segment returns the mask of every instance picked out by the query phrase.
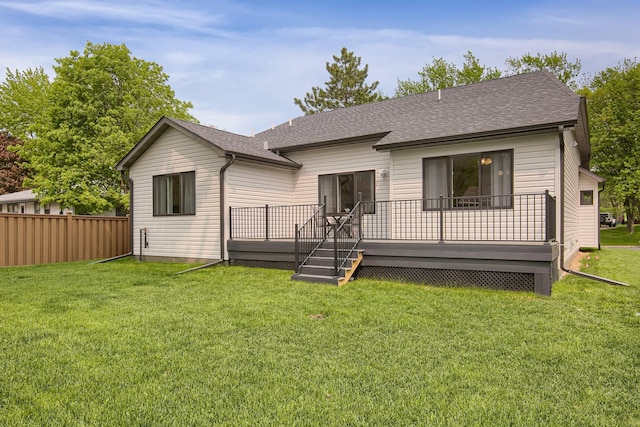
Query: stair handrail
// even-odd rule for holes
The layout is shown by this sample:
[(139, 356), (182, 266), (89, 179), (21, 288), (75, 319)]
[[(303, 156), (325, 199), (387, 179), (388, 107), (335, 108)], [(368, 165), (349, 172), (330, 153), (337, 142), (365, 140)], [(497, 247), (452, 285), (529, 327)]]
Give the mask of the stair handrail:
[[(362, 217), (363, 213), (361, 201), (358, 201), (354, 207), (340, 224), (333, 224), (334, 254), (334, 272), (337, 277), (340, 271), (352, 254), (359, 243), (362, 239)], [(355, 219), (357, 213), (356, 233), (356, 237), (353, 237), (354, 230), (353, 229), (354, 217)], [(339, 236), (346, 234), (348, 237), (342, 240)], [(339, 253), (346, 253), (346, 255), (340, 256)], [(344, 251), (341, 250), (342, 246), (346, 247)], [(352, 241), (350, 248), (349, 246), (350, 238)], [(341, 245), (338, 243), (345, 243)]]
[[(327, 233), (325, 225), (326, 221), (326, 197), (325, 200), (311, 216), (307, 219), (303, 225), (299, 227), (298, 224), (295, 224), (295, 272), (298, 273), (301, 266), (305, 264), (315, 251), (326, 241)], [(313, 247), (309, 251), (308, 247), (303, 253), (301, 250), (301, 242), (303, 234), (307, 232), (310, 227), (312, 227), (312, 236), (309, 240)], [(322, 222), (322, 233), (319, 235), (313, 232), (318, 230), (319, 226), (317, 225)], [(300, 263), (300, 256), (304, 254), (305, 256), (304, 260)], [(317, 239), (318, 241), (313, 245), (313, 244)]]

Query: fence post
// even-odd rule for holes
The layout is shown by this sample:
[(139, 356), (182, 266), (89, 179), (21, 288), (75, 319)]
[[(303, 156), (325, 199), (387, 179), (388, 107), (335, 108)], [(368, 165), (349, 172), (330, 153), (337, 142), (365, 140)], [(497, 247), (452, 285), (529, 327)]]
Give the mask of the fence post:
[(298, 273), (299, 271), (300, 260), (299, 259), (299, 226), (296, 222), (295, 227), (295, 242), (294, 246), (295, 256), (295, 272)]
[(440, 215), (439, 222), (439, 243), (444, 243), (444, 212), (443, 195), (439, 195), (439, 211)]
[(73, 256), (73, 215), (69, 211), (66, 215), (67, 229), (67, 252), (65, 261), (69, 262), (74, 261)]
[(269, 241), (269, 206), (267, 203), (265, 206), (265, 240)]

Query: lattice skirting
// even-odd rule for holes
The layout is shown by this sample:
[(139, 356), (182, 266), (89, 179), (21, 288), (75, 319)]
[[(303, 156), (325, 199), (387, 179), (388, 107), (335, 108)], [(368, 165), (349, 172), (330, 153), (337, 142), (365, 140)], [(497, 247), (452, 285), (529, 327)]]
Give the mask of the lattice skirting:
[(361, 266), (356, 272), (357, 278), (367, 278), (397, 280), (403, 280), (409, 282), (445, 286), (472, 286), (490, 289), (535, 292), (535, 278), (533, 273), (456, 270), (446, 269), (431, 269), (391, 267)]
[[(470, 286), (491, 289), (531, 292), (535, 292), (535, 278), (533, 273), (498, 272), (490, 271), (478, 271), (443, 269), (431, 269), (392, 267), (361, 266), (356, 270), (355, 278), (364, 278), (397, 280), (439, 286)], [(294, 271), (294, 262), (282, 261), (248, 260), (230, 259), (229, 265), (274, 269), (289, 270)]]

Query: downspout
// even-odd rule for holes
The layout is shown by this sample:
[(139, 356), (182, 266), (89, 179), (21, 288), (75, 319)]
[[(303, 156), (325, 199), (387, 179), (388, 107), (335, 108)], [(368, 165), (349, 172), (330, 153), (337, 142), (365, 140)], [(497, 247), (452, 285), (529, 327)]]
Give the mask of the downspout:
[(560, 205), (561, 214), (560, 223), (560, 255), (559, 266), (561, 270), (567, 273), (613, 285), (625, 286), (629, 286), (629, 284), (573, 270), (566, 268), (564, 264), (564, 233), (565, 211), (565, 172), (564, 168), (565, 162), (565, 151), (564, 130), (564, 126), (560, 125), (558, 129), (560, 150), (561, 154), (560, 177), (560, 183), (561, 187), (560, 192), (561, 196)]
[(225, 205), (225, 171), (235, 162), (236, 158), (236, 154), (231, 154), (231, 159), (224, 165), (220, 169), (219, 185), (220, 187), (220, 251), (221, 259), (224, 260), (226, 243), (225, 240), (225, 222), (224, 220), (226, 212)]
[(134, 251), (134, 182), (131, 177), (128, 177), (129, 188), (130, 196), (129, 223), (130, 233), (130, 250), (132, 258), (135, 258)]
[(565, 205), (565, 151), (564, 130), (564, 126), (560, 125), (558, 128), (560, 154), (560, 229), (558, 233), (560, 248), (560, 263), (559, 263), (561, 270), (566, 271), (564, 267), (564, 251), (565, 253), (564, 242), (565, 238), (564, 233)]
[[(598, 190), (598, 211), (596, 212), (598, 224), (599, 224), (600, 219), (599, 215), (600, 203), (600, 193), (604, 191), (605, 187), (605, 183), (603, 180), (602, 185), (603, 183), (602, 188)], [(598, 248), (600, 251), (601, 247), (601, 243), (600, 238), (601, 240), (601, 234), (600, 225), (598, 225)]]

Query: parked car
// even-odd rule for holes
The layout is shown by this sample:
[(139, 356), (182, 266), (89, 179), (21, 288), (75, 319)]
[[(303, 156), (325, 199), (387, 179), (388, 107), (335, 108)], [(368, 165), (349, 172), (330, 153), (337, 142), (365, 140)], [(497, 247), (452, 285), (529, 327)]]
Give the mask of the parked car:
[(614, 227), (618, 224), (616, 220), (611, 213), (600, 213), (600, 224), (601, 226), (605, 225), (610, 227)]

